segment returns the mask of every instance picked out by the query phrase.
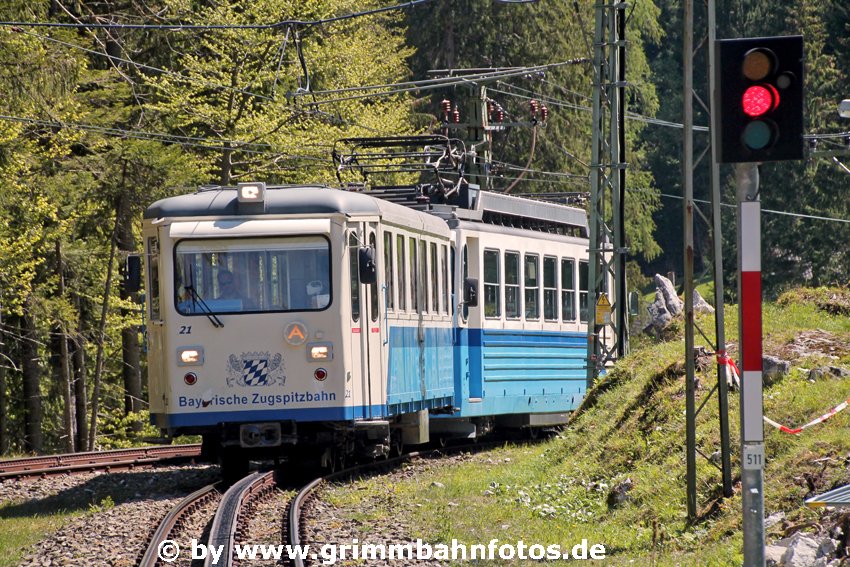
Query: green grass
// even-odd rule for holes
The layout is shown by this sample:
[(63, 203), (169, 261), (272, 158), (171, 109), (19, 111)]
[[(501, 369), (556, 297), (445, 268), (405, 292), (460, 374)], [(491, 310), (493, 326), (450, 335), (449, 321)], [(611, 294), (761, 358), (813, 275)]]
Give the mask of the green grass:
[[(595, 403), (581, 410), (560, 437), (532, 447), (507, 447), (453, 467), (433, 467), (401, 483), (380, 478), (359, 482), (351, 491), (335, 494), (339, 504), (355, 506), (364, 495), (382, 494), (393, 502), (386, 512), (404, 510), (422, 538), (433, 543), (449, 543), (454, 538), (472, 545), (497, 538), (502, 542), (524, 541), (528, 543), (572, 545), (584, 539), (607, 546), (606, 565), (741, 565), (741, 496), (720, 498), (720, 472), (702, 457), (697, 457), (699, 521), (690, 526), (686, 518), (683, 342), (651, 343), (625, 358), (597, 385), (599, 393)], [(817, 493), (850, 482), (850, 472), (843, 463), (850, 450), (850, 410), (793, 437), (766, 426), (765, 511), (769, 514), (782, 510), (791, 524), (803, 524), (820, 518), (802, 504), (812, 484)], [(850, 367), (848, 355), (828, 353), (792, 362), (792, 373), (765, 390), (765, 414), (779, 422), (797, 427), (850, 397), (850, 379), (824, 379), (811, 384), (804, 369), (826, 364)], [(780, 353), (802, 331), (818, 329), (832, 334), (836, 345), (850, 343), (850, 318), (828, 315), (811, 304), (764, 305), (765, 354)], [(698, 416), (697, 437), (699, 449), (708, 456), (719, 448), (718, 410), (715, 396)], [(730, 393), (734, 476), (738, 474), (738, 392)], [(608, 507), (609, 488), (629, 478), (634, 483), (627, 502), (617, 507)], [(715, 367), (711, 364), (699, 375), (698, 405), (716, 382)], [(737, 309), (727, 306), (726, 340), (737, 343)], [(712, 318), (698, 321), (705, 332), (713, 330)], [(780, 536), (779, 525), (767, 531), (769, 539)]]
[[(71, 520), (86, 513), (79, 510), (69, 512), (60, 510), (50, 512), (38, 509), (36, 506), (22, 507), (12, 504), (0, 507), (0, 567), (12, 567), (18, 564), (30, 546), (47, 538)], [(17, 510), (13, 513), (9, 513), (13, 507)]]

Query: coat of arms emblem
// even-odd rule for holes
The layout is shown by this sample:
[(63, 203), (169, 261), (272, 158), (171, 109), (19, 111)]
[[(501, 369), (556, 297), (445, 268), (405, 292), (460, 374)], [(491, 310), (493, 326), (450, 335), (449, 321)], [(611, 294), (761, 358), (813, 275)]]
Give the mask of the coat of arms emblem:
[(277, 384), (284, 385), (285, 379), (282, 355), (278, 352), (273, 356), (268, 352), (247, 352), (240, 355), (233, 354), (229, 355), (226, 380), (229, 387), (236, 385), (243, 386), (272, 386)]

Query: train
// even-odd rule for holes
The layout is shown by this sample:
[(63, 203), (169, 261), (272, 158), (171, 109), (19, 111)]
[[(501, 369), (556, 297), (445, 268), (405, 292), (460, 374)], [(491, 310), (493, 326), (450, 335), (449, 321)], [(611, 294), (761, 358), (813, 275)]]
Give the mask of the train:
[(274, 458), (315, 462), (332, 470), (350, 459), (399, 453), (405, 446), (483, 436), (499, 427), (531, 433), (564, 423), (586, 391), (588, 355), (588, 225), (584, 208), (468, 187), (460, 204), (401, 199), (386, 192), (304, 185), (276, 185), (254, 182), (228, 187), (203, 187), (192, 193), (165, 198), (146, 207), (143, 220), (150, 419), (166, 436), (201, 435), (204, 455), (221, 463), (224, 476), (235, 478), (247, 473), (249, 460)]

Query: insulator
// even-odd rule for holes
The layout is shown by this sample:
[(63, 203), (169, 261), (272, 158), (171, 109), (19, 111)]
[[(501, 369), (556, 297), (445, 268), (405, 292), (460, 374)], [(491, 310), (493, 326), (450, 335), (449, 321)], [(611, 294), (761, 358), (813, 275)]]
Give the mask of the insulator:
[(452, 121), (455, 123), (460, 123), (460, 113), (458, 108), (456, 104), (455, 107), (452, 113)]
[(488, 112), (488, 116), (492, 121), (493, 117), (496, 110), (496, 108), (495, 104), (491, 101), (489, 101), (488, 104), (487, 108)]
[(538, 112), (540, 107), (540, 103), (536, 100), (533, 99), (529, 101), (529, 103), (532, 117), (536, 116)]
[(549, 113), (548, 107), (544, 104), (541, 104), (541, 109), (540, 107), (541, 115), (541, 120), (544, 122), (548, 119)]
[(451, 101), (447, 99), (443, 99), (440, 104), (443, 116), (447, 121), (451, 113)]
[(495, 122), (496, 122), (500, 123), (504, 121), (505, 115), (503, 108), (499, 105), (495, 114)]

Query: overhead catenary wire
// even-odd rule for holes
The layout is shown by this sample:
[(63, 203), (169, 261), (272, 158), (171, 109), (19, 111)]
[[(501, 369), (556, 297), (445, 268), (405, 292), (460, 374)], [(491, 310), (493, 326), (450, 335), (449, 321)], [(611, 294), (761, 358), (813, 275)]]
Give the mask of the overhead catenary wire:
[(205, 86), (242, 93), (250, 96), (267, 100), (274, 100), (274, 98), (236, 87), (227, 86), (217, 82), (194, 78), (177, 72), (136, 62), (135, 61), (88, 48), (48, 36), (19, 29), (19, 33), (82, 51), (86, 53), (106, 58), (110, 60), (128, 64), (133, 66), (138, 69), (142, 69), (177, 78), (187, 82), (193, 82)]
[(244, 30), (269, 30), (293, 25), (308, 27), (328, 24), (351, 19), (405, 9), (430, 2), (434, 0), (412, 0), (405, 3), (316, 20), (299, 20), (293, 19), (283, 20), (267, 24), (188, 24), (184, 23), (162, 24), (127, 24), (94, 22), (88, 23), (42, 22), (12, 21), (0, 21), (0, 27), (30, 27), (53, 28), (80, 28), (120, 30), (155, 30), (178, 31)]
[(329, 104), (333, 104), (346, 101), (423, 91), (468, 84), (481, 81), (520, 76), (538, 73), (553, 68), (569, 65), (583, 64), (589, 62), (585, 59), (572, 59), (564, 61), (538, 66), (520, 68), (516, 70), (498, 71), (463, 77), (449, 77), (442, 79), (434, 79), (404, 83), (402, 88), (390, 88), (390, 90), (378, 90), (382, 86), (371, 85), (354, 88), (348, 87), (346, 91), (332, 90), (310, 93), (315, 95), (332, 94), (354, 90), (377, 90), (377, 92), (367, 94), (353, 95), (311, 102), (310, 106)]

